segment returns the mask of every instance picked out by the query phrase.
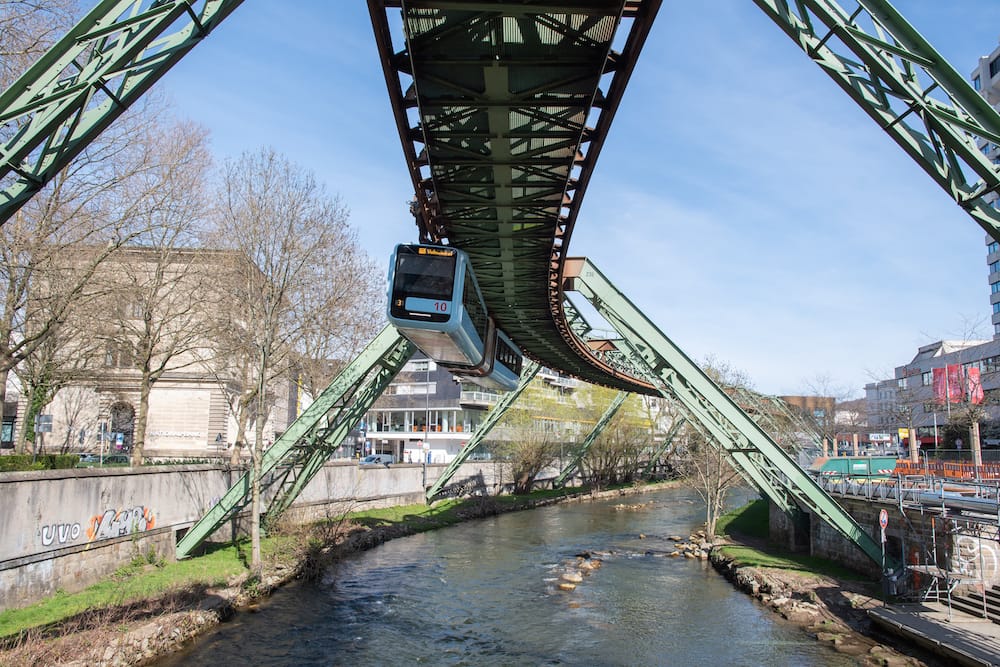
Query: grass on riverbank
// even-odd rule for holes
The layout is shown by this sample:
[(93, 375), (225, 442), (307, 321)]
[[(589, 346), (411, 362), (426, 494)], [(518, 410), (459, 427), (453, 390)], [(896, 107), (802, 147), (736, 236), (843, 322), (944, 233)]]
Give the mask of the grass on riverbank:
[[(180, 561), (166, 562), (155, 554), (137, 554), (129, 565), (121, 568), (104, 581), (72, 594), (61, 592), (29, 606), (0, 612), (0, 645), (25, 634), (59, 634), (59, 626), (86, 623), (85, 616), (120, 623), (144, 614), (153, 614), (154, 610), (143, 611), (143, 603), (153, 600), (167, 600), (163, 608), (179, 605), (205, 595), (208, 589), (229, 585), (248, 574), (250, 540), (243, 539), (234, 543), (209, 546), (204, 554)], [(529, 495), (445, 500), (430, 506), (419, 504), (353, 512), (341, 517), (333, 517), (313, 527), (324, 525), (313, 532), (293, 531), (271, 535), (261, 540), (263, 561), (293, 560), (304, 546), (315, 546), (316, 534), (330, 537), (353, 526), (367, 528), (398, 526), (410, 534), (456, 524), (478, 513), (484, 502), (492, 503), (499, 512), (531, 506), (547, 500), (580, 493), (579, 488), (537, 491)], [(101, 612), (118, 608), (118, 613)]]
[(767, 500), (759, 499), (732, 511), (720, 518), (717, 524), (717, 533), (721, 535), (729, 535), (735, 539), (750, 538), (745, 541), (763, 545), (759, 547), (744, 544), (719, 547), (721, 554), (741, 566), (761, 568), (769, 568), (800, 572), (804, 574), (824, 575), (840, 579), (856, 581), (868, 581), (868, 577), (832, 561), (817, 557), (787, 552), (766, 541), (768, 537), (769, 508)]

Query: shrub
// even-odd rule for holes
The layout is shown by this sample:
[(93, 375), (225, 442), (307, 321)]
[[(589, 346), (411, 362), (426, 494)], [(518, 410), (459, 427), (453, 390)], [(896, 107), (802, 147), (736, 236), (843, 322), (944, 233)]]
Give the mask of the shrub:
[(0, 456), (0, 472), (6, 472), (74, 468), (79, 460), (79, 456), (75, 454), (45, 454), (36, 456), (28, 454), (16, 454), (14, 455)]

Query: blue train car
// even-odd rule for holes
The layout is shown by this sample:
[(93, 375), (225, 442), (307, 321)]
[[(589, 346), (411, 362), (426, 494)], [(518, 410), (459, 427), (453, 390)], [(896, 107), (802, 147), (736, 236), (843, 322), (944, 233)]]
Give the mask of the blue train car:
[(390, 262), (388, 305), (387, 313), (389, 321), (407, 338), (425, 353), (450, 371), (482, 386), (505, 391), (516, 387), (520, 374), (522, 353), (507, 336), (498, 330), (488, 314), (477, 282), (467, 255), (458, 249), (441, 246), (402, 244), (396, 247)]

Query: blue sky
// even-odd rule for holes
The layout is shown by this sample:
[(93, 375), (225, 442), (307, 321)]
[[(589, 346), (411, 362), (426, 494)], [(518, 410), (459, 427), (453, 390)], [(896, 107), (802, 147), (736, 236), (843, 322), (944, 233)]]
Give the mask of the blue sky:
[[(704, 4), (666, 1), (660, 11), (600, 157), (570, 245), (570, 255), (586, 255), (676, 343), (696, 361), (714, 357), (748, 373), (757, 390), (777, 394), (809, 393), (810, 385), (822, 384), (853, 397), (862, 395), (864, 383), (891, 376), (894, 367), (908, 362), (920, 345), (944, 338), (991, 336), (984, 234), (883, 132), (749, 0), (719, 0), (709, 12)], [(366, 4), (358, 0), (248, 1), (162, 79), (177, 112), (208, 127), (217, 160), (269, 145), (316, 174), (348, 207), (364, 248), (384, 265), (395, 243), (414, 241), (417, 233), (405, 206), (412, 194), (379, 63)], [(994, 0), (897, 0), (896, 7), (964, 75), (997, 46), (1000, 31), (1000, 4)]]

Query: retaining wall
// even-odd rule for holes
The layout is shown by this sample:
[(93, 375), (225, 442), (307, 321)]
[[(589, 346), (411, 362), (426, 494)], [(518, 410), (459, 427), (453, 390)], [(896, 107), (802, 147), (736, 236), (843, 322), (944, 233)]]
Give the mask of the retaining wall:
[[(61, 590), (71, 593), (101, 580), (136, 557), (154, 552), (158, 557), (173, 559), (177, 539), (220, 499), (243, 472), (213, 465), (187, 466), (146, 466), (138, 468), (61, 470), (0, 474), (0, 496), (5, 502), (0, 517), (0, 610), (23, 606)], [(419, 503), (424, 502), (424, 489), (444, 471), (444, 465), (399, 464), (390, 467), (360, 466), (353, 461), (329, 462), (302, 492), (287, 515), (301, 521), (367, 508)], [(470, 485), (486, 493), (497, 493), (502, 485), (501, 466), (492, 462), (464, 463), (452, 479), (451, 488)], [(233, 527), (229, 523), (212, 536), (216, 539), (230, 539)]]

